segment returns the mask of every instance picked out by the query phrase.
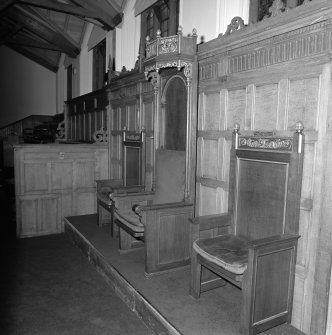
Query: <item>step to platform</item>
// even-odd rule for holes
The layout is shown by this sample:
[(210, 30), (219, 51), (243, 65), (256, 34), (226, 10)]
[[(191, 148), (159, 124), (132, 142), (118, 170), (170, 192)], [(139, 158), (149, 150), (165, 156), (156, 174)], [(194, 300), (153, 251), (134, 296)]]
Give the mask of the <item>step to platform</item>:
[[(64, 219), (65, 233), (75, 245), (79, 248), (118, 295), (145, 323), (152, 330), (157, 334), (182, 335), (240, 335), (239, 317), (241, 300), (241, 291), (229, 284), (222, 288), (203, 293), (199, 299), (195, 300), (189, 296), (189, 284), (190, 272), (188, 268), (183, 268), (176, 271), (148, 278), (144, 274), (144, 249), (142, 249), (121, 255), (118, 250), (118, 239), (111, 237), (109, 224), (98, 228), (96, 214), (68, 217)], [(304, 334), (287, 323), (262, 333), (268, 335), (302, 335)]]

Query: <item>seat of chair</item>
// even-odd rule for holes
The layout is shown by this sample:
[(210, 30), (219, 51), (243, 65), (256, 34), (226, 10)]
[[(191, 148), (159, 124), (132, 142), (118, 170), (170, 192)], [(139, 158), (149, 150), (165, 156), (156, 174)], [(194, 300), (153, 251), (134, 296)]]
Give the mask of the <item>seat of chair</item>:
[(240, 237), (233, 235), (223, 235), (210, 238), (204, 238), (196, 240), (193, 245), (194, 250), (200, 255), (211, 262), (223, 268), (232, 273), (239, 275), (243, 274), (247, 267), (248, 259), (248, 250), (247, 241)]
[(109, 195), (109, 191), (107, 192), (103, 192), (97, 193), (97, 201), (102, 203), (103, 204), (107, 206), (111, 206), (112, 204), (112, 200), (109, 198), (108, 193)]
[(122, 227), (126, 227), (126, 228), (131, 230), (134, 234), (144, 234), (144, 226), (140, 220), (140, 218), (137, 214), (130, 210), (115, 210), (114, 214), (116, 219), (118, 220), (118, 223), (120, 223)]

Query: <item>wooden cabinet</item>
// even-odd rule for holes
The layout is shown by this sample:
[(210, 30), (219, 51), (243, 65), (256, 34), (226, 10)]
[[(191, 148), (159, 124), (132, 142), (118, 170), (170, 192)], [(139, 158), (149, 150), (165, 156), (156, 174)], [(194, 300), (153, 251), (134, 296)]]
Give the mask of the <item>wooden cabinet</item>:
[(43, 145), (17, 145), (14, 149), (16, 208), (17, 236), (22, 237), (38, 236), (48, 234), (59, 233), (63, 231), (63, 224), (62, 220), (64, 216), (96, 213), (96, 180), (108, 178), (108, 151), (107, 146), (88, 144), (45, 144)]

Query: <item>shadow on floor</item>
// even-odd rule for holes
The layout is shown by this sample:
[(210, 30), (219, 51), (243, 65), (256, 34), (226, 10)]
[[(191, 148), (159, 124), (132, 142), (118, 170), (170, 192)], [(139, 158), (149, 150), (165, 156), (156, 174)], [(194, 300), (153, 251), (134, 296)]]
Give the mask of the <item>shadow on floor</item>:
[(17, 240), (11, 239), (1, 244), (1, 254), (6, 261), (2, 267), (2, 274), (0, 281), (0, 311), (1, 315), (0, 328), (0, 333), (8, 335), (13, 334), (55, 335), (64, 334), (114, 334), (118, 335), (127, 334), (147, 335), (152, 333), (143, 323), (119, 298), (77, 249), (66, 239), (64, 234)]

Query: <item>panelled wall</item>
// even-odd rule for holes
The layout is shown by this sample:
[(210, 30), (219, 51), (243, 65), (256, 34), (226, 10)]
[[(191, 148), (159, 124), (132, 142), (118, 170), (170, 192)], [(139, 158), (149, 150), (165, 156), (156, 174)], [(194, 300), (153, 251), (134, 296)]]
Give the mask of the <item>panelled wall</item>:
[(88, 144), (24, 144), (15, 146), (15, 182), (17, 237), (29, 237), (63, 232), (63, 217), (68, 216), (96, 213), (96, 180), (108, 178), (108, 153), (107, 146)]
[(94, 142), (94, 133), (99, 132), (106, 131), (107, 125), (107, 93), (105, 89), (103, 89), (66, 101), (65, 120), (65, 138), (72, 141), (89, 142)]
[(145, 171), (144, 182), (147, 190), (151, 190), (153, 182), (153, 166), (154, 130), (154, 118), (153, 113), (154, 109), (155, 97), (153, 87), (150, 82), (146, 80), (143, 73), (133, 73), (129, 72), (127, 76), (123, 76), (118, 80), (114, 80), (109, 87), (109, 104), (110, 116), (109, 120), (110, 138), (109, 142), (110, 154), (110, 179), (117, 180), (122, 178), (122, 148), (123, 132), (124, 128), (130, 131), (144, 131), (145, 161)]
[(330, 4), (324, 9), (325, 19), (320, 16), (320, 6), (312, 2), (296, 11), (296, 9), (214, 40), (200, 46), (198, 51), (199, 71), (198, 131), (196, 195), (196, 215), (219, 213), (227, 211), (228, 197), (229, 152), (231, 145), (231, 134), (235, 121), (240, 124), (242, 134), (247, 130), (272, 131), (282, 134), (294, 132), (296, 121), (302, 121), (305, 128), (304, 168), (301, 201), (300, 228), (300, 237), (297, 260), (292, 324), (309, 334), (325, 334), (331, 255), (331, 241), (327, 240), (331, 233), (331, 229), (326, 222), (326, 218), (331, 221), (331, 211), (327, 203), (331, 189), (326, 185), (328, 173), (327, 151), (331, 141), (330, 128), (331, 114), (331, 66), (330, 53), (332, 49), (332, 9)]

